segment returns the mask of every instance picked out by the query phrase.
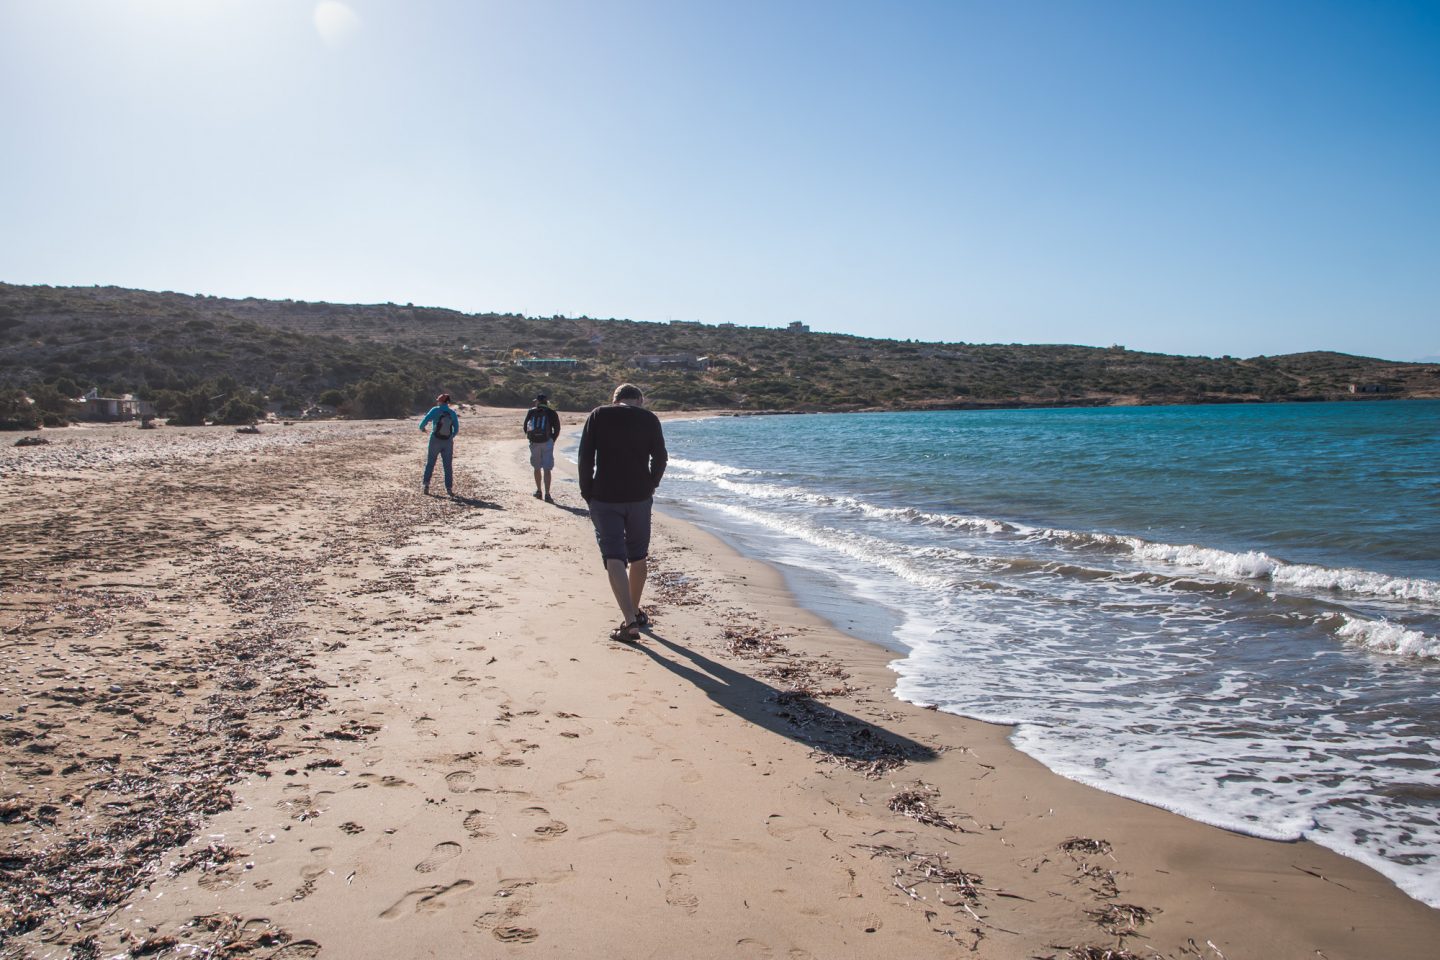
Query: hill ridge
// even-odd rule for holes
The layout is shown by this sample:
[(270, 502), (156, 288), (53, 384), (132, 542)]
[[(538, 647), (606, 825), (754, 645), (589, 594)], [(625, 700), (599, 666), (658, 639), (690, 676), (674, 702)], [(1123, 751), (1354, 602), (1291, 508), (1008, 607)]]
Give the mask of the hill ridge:
[[(895, 340), (776, 328), (457, 311), (446, 307), (235, 298), (118, 288), (0, 284), (0, 388), (92, 387), (164, 400), (206, 386), (299, 407), (327, 396), (355, 414), (410, 413), (443, 388), (462, 398), (499, 406), (523, 406), (542, 388), (565, 409), (583, 410), (604, 401), (615, 382), (640, 381), (659, 409), (823, 411), (1284, 401), (1440, 396), (1440, 365), (1389, 361), (1324, 351), (1247, 358), (1184, 356), (1071, 344), (991, 344)], [(527, 370), (514, 361), (542, 357), (578, 360), (573, 369)], [(637, 369), (635, 357), (670, 356), (667, 364)]]

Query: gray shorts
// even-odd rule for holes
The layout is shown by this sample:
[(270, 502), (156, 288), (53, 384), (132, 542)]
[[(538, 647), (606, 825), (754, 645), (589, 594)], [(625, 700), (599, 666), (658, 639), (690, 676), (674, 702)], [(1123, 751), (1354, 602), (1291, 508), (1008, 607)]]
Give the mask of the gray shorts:
[(548, 440), (541, 443), (530, 443), (530, 463), (532, 467), (538, 469), (553, 470), (554, 466), (553, 446), (554, 440)]
[(637, 502), (615, 503), (592, 500), (589, 504), (590, 515), (603, 561), (618, 559), (628, 563), (647, 559), (650, 536), (653, 498)]

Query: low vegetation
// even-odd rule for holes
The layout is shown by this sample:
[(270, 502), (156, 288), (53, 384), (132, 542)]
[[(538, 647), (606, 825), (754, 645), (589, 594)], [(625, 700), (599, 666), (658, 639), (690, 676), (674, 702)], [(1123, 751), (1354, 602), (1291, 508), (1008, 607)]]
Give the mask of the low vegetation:
[[(1440, 365), (1400, 363), (1329, 353), (1243, 358), (1186, 357), (1070, 345), (923, 343), (766, 328), (459, 312), (410, 304), (350, 305), (192, 296), (107, 287), (61, 288), (0, 284), (0, 427), (62, 422), (73, 413), (69, 400), (94, 387), (103, 397), (130, 393), (152, 402), (174, 422), (246, 422), (267, 410), (293, 415), (318, 405), (346, 416), (406, 416), (424, 408), (442, 388), (465, 401), (521, 407), (542, 389), (563, 409), (582, 410), (604, 401), (615, 382), (641, 382), (658, 409), (714, 409), (795, 411), (1234, 402), (1440, 396)], [(689, 366), (638, 367), (635, 359), (649, 354), (696, 358)], [(525, 369), (515, 361), (534, 357), (578, 360), (562, 370)]]

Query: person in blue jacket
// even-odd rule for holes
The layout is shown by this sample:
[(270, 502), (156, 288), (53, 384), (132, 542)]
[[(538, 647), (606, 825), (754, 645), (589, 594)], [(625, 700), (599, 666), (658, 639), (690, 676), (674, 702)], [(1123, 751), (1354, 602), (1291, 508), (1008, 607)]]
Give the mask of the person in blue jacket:
[(428, 495), (437, 456), (442, 459), (446, 492), (449, 496), (454, 496), (452, 466), (454, 437), (459, 431), (459, 417), (449, 405), (451, 397), (447, 392), (436, 397), (436, 404), (420, 421), (419, 430), (424, 433), (427, 425), (432, 424), (423, 479), (423, 492)]

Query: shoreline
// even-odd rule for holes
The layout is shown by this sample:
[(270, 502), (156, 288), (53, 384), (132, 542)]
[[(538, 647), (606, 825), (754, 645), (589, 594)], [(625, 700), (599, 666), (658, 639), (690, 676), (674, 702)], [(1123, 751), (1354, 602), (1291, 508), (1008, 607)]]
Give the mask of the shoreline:
[[(1304, 851), (1329, 862), (1318, 869), (1290, 863), (1291, 869), (1344, 889), (1358, 889), (1368, 873), (1370, 894), (1381, 899), (1399, 898), (1424, 920), (1440, 925), (1440, 911), (1412, 897), (1363, 861), (1345, 856), (1306, 839), (1278, 841), (1210, 824), (1146, 801), (1130, 798), (1056, 773), (1010, 741), (1014, 726), (948, 713), (900, 699), (894, 692), (895, 675), (890, 666), (898, 652), (883, 644), (851, 633), (805, 605), (792, 591), (784, 572), (763, 560), (743, 554), (721, 536), (699, 528), (689, 521), (665, 512), (668, 522), (691, 528), (691, 536), (708, 540), (712, 551), (731, 555), (738, 568), (758, 567), (768, 572), (767, 594), (788, 621), (830, 636), (829, 650), (863, 675), (895, 708), (938, 718), (933, 735), (947, 741), (977, 741), (1011, 755), (997, 763), (997, 769), (1009, 768), (1026, 783), (1024, 797), (1040, 791), (1063, 797), (1085, 809), (1092, 833), (1097, 822), (1105, 822), (1109, 845), (1136, 844), (1148, 855), (1195, 870), (1213, 871), (1214, 896), (1228, 883), (1253, 895), (1263, 891), (1254, 878), (1268, 874), (1270, 884), (1281, 884), (1279, 862), (1295, 859), (1291, 851)], [(1394, 956), (1422, 956), (1423, 940), (1413, 941)], [(1201, 851), (1206, 844), (1218, 842), (1220, 836), (1228, 849), (1209, 858)], [(1236, 901), (1219, 910), (1214, 922), (1241, 909)], [(1385, 950), (1373, 945), (1356, 956), (1388, 955)], [(1318, 945), (1314, 948), (1333, 958), (1335, 946)], [(1172, 875), (1174, 871), (1154, 865), (1156, 874)], [(943, 786), (951, 777), (933, 778)], [(1284, 952), (1266, 952), (1265, 956), (1283, 956)], [(958, 728), (945, 731), (948, 722)], [(1151, 814), (1140, 816), (1137, 807)], [(1273, 941), (1267, 949), (1279, 949)], [(936, 771), (927, 771), (929, 781)]]
[[(832, 630), (889, 654), (887, 661), (890, 683), (889, 695), (897, 702), (934, 710), (936, 706), (926, 701), (906, 699), (898, 689), (904, 678), (896, 668), (910, 655), (911, 648), (894, 633), (905, 621), (882, 605), (864, 602), (842, 577), (818, 573), (806, 566), (767, 560), (746, 550), (743, 537), (720, 520), (692, 506), (657, 502), (657, 509), (682, 524), (697, 526), (727, 549), (773, 570), (783, 583), (792, 603), (817, 617)], [(1407, 891), (1401, 880), (1386, 874), (1386, 867), (1393, 865), (1372, 856), (1363, 848), (1336, 849), (1299, 831), (1287, 832), (1227, 823), (1222, 815), (1204, 809), (1187, 809), (1183, 802), (1147, 794), (1143, 789), (1127, 783), (1087, 779), (1085, 771), (1064, 755), (1047, 759), (1042, 751), (1028, 749), (1015, 739), (1025, 722), (1010, 721), (939, 707), (959, 719), (1006, 730), (1005, 739), (1012, 748), (1069, 782), (1179, 816), (1200, 825), (1267, 842), (1290, 843), (1301, 841), (1318, 845), (1348, 860), (1384, 874), (1400, 893), (1431, 909), (1440, 910), (1440, 905), (1428, 904), (1420, 893)], [(1057, 759), (1062, 766), (1069, 760), (1070, 772), (1058, 768)], [(861, 619), (847, 619), (851, 612)]]
[[(275, 711), (223, 722), (233, 747), (268, 743), (269, 754), (228, 776), (229, 805), (198, 813), (192, 838), (163, 852), (128, 896), (45, 947), (41, 929), (14, 937), (20, 956), (60, 956), (83, 935), (109, 954), (153, 941), (157, 956), (179, 955), (179, 944), (230, 944), (214, 956), (407, 956), (436, 951), (508, 956), (672, 956), (681, 937), (690, 956), (871, 956), (970, 948), (983, 957), (1067, 956), (1084, 946), (1175, 958), (1424, 956), (1440, 931), (1440, 916), (1367, 867), (1309, 843), (1279, 844), (1230, 833), (1058, 777), (1008, 743), (1008, 729), (910, 705), (893, 697), (892, 652), (840, 630), (800, 605), (776, 568), (738, 553), (712, 533), (660, 511), (648, 599), (657, 628), (634, 647), (603, 640), (615, 617), (567, 460), (557, 464), (557, 506), (534, 500), (515, 410), (467, 416), (458, 444), (460, 501), (420, 497), (413, 422), (302, 428), (307, 440), (282, 448), (244, 445), (187, 462), (134, 457), (120, 475), (137, 490), (172, 489), (169, 508), (124, 513), (135, 554), (106, 530), (130, 495), (92, 468), (17, 476), (6, 492), (6, 569), (53, 570), (55, 585), (127, 596), (81, 621), (53, 621), (39, 571), (29, 575), (37, 598), (7, 597), (5, 634), (24, 676), (25, 714), (7, 696), (5, 732), (25, 728), (32, 739), (4, 739), (8, 767), (50, 756), (49, 795), (79, 798), (74, 830), (109, 799), (148, 802), (96, 767), (65, 774), (60, 758), (120, 748), (119, 761), (163, 763), (174, 737), (151, 738), (131, 711), (107, 741), (92, 707), (52, 698), (64, 688), (147, 688), (169, 676), (196, 678), (189, 695), (135, 706), (152, 724), (201, 703), (217, 679), (241, 694), (210, 700), (217, 718), (274, 700)], [(286, 674), (176, 672), (178, 649), (239, 633), (269, 651), (286, 617), (298, 628), (282, 642), (304, 687), (281, 701)], [(192, 542), (218, 559), (250, 558), (229, 576), (261, 592), (185, 595), (164, 587)], [(6, 842), (65, 831), (67, 813), (42, 814), (40, 797), (4, 826)], [(70, 508), (63, 543), (44, 529), (53, 512), (38, 493), (63, 493)], [(130, 641), (149, 674), (96, 648)], [(6, 776), (6, 803), (29, 802)], [(70, 660), (53, 668), (38, 659), (58, 651)]]

